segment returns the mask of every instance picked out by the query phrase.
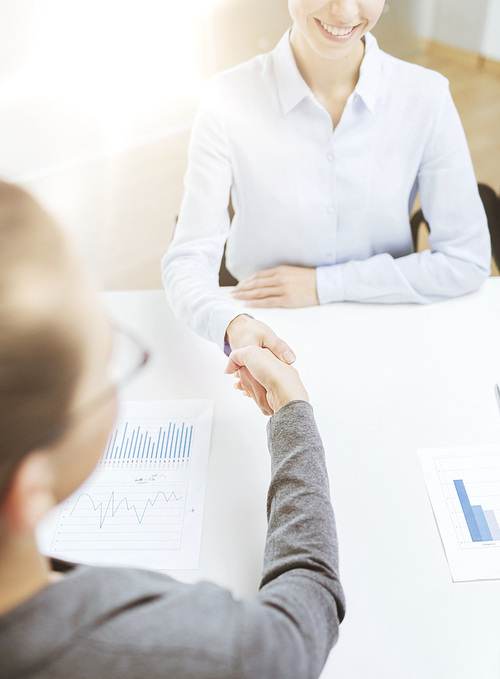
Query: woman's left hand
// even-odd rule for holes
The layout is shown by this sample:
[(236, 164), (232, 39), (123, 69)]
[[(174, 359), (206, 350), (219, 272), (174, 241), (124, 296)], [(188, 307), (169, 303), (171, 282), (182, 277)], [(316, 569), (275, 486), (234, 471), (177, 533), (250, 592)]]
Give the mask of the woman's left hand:
[(234, 298), (245, 302), (247, 307), (285, 307), (290, 308), (311, 306), (319, 304), (316, 287), (316, 269), (294, 266), (283, 265), (276, 268), (260, 271), (236, 286), (232, 294)]

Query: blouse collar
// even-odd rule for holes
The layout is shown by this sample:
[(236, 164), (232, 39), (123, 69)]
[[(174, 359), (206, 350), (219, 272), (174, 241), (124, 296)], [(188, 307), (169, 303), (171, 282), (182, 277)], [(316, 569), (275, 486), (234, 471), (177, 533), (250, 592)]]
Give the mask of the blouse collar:
[[(290, 42), (290, 28), (283, 36), (272, 53), (279, 97), (283, 113), (287, 114), (304, 99), (308, 97), (316, 98), (304, 80), (297, 67)], [(368, 109), (373, 112), (375, 108), (380, 78), (381, 64), (381, 52), (376, 39), (371, 33), (365, 33), (365, 53), (360, 70), (360, 76), (354, 91), (362, 100)]]

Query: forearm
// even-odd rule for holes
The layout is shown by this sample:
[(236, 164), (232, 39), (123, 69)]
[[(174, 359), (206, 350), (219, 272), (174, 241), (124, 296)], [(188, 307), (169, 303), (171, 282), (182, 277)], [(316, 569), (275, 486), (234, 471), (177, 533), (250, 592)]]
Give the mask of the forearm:
[(295, 401), (287, 404), (272, 417), (268, 426), (268, 436), (272, 462), (272, 476), (268, 498), (268, 533), (266, 542), (262, 582), (258, 598), (261, 602), (283, 611), (293, 622), (303, 643), (303, 651), (307, 656), (307, 664), (312, 676), (319, 672), (338, 636), (338, 626), (344, 615), (344, 599), (338, 572), (338, 551), (335, 522), (329, 495), (329, 487), (323, 448), (310, 405), (302, 401)]
[(187, 324), (196, 332), (205, 338), (215, 342), (222, 348), (227, 325), (240, 313), (236, 304), (220, 293), (218, 277), (224, 246), (229, 233), (230, 221), (228, 207), (232, 182), (232, 170), (228, 139), (223, 118), (224, 107), (218, 101), (216, 88), (212, 82), (208, 87), (196, 116), (189, 145), (188, 166), (184, 179), (185, 190), (172, 243), (162, 260), (162, 278), (169, 302), (177, 318)]
[(241, 311), (236, 304), (222, 294), (219, 288), (217, 278), (208, 261), (204, 261), (203, 254), (195, 252), (195, 244), (184, 244), (168, 251), (162, 261), (162, 277), (168, 300), (177, 318), (203, 337), (218, 344), (222, 350), (224, 343), (224, 337), (228, 325)]
[(355, 260), (342, 264), (317, 268), (317, 280), (318, 296), (321, 304), (342, 301), (349, 301), (373, 303), (429, 303), (469, 293), (479, 288), (489, 274), (488, 242), (483, 238), (479, 245), (483, 251), (480, 256), (471, 258), (464, 252), (464, 259), (441, 252), (433, 252), (429, 250), (394, 259), (390, 254), (385, 253), (360, 261)]

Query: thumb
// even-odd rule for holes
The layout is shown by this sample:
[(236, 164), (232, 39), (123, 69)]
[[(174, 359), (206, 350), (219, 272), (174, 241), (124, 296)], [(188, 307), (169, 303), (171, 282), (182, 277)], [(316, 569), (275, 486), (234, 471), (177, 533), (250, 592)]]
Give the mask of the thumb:
[(239, 371), (240, 368), (245, 365), (249, 358), (252, 352), (252, 350), (256, 349), (260, 351), (255, 345), (251, 345), (232, 351), (228, 358), (228, 362), (226, 367), (224, 371), (225, 374), (233, 374)]
[(264, 339), (263, 347), (267, 348), (279, 359), (288, 364), (295, 362), (296, 358), (294, 353), (285, 341), (284, 341), (277, 336), (275, 335)]

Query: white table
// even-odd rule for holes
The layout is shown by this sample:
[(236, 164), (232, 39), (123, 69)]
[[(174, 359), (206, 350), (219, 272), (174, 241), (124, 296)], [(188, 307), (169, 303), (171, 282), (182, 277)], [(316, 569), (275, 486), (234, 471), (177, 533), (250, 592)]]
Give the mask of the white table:
[[(296, 310), (254, 310), (252, 315), (268, 323), (297, 352), (297, 365), (310, 396), (325, 445), (341, 551), (341, 576), (347, 599), (347, 615), (322, 677), (330, 679), (497, 679), (500, 675), (500, 581), (452, 583), (416, 454), (416, 448), (500, 443), (500, 416), (494, 396), (494, 383), (500, 381), (500, 280), (489, 278), (479, 293), (429, 306), (340, 304)], [(251, 595), (258, 586), (266, 527), (265, 502), (269, 472), (264, 417), (254, 404), (233, 390), (233, 378), (223, 375), (226, 359), (217, 347), (203, 340), (175, 320), (162, 291), (104, 292), (104, 298), (113, 317), (121, 324), (137, 329), (154, 350), (151, 364), (125, 394), (129, 399), (214, 398), (215, 409), (199, 570), (171, 573), (185, 582), (208, 578), (232, 589), (236, 595)]]

